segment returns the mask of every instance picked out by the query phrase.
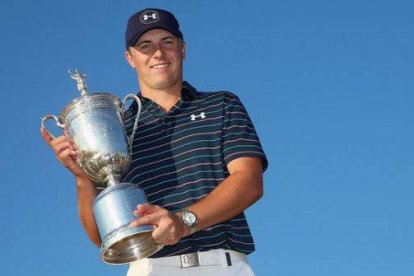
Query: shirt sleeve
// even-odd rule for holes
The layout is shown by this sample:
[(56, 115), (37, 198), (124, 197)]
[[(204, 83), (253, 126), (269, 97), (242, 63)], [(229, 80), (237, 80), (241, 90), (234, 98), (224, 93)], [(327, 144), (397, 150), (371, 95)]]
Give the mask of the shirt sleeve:
[(224, 96), (224, 115), (222, 140), (223, 142), (223, 155), (225, 164), (228, 165), (231, 161), (240, 157), (258, 157), (262, 159), (263, 171), (267, 170), (268, 163), (267, 159), (253, 124), (245, 108), (237, 96), (227, 91)]

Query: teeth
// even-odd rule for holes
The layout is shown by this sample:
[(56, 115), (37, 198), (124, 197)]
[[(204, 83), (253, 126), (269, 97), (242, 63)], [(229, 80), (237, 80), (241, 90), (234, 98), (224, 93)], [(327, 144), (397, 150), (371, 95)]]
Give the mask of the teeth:
[(152, 67), (157, 69), (160, 68), (164, 68), (168, 66), (168, 64), (157, 64), (159, 65), (155, 65)]

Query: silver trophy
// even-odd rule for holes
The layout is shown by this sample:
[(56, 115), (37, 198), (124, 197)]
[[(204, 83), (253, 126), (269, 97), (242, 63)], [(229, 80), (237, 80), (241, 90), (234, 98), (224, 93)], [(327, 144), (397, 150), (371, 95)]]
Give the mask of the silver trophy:
[[(133, 212), (138, 204), (146, 202), (145, 195), (137, 186), (130, 183), (121, 183), (122, 176), (129, 169), (132, 147), (132, 143), (138, 124), (141, 107), (141, 102), (136, 95), (130, 94), (125, 97), (122, 104), (118, 97), (108, 93), (100, 93), (88, 94), (85, 82), (85, 75), (76, 70), (73, 72), (69, 71), (71, 78), (75, 80), (81, 96), (65, 107), (60, 116), (48, 115), (42, 118), (41, 126), (45, 128), (45, 122), (51, 119), (55, 120), (58, 127), (67, 131), (69, 139), (76, 151), (77, 162), (91, 180), (98, 185), (103, 185), (107, 187), (95, 198), (93, 211), (102, 242), (101, 247), (101, 257), (104, 262), (112, 264), (121, 264), (131, 262), (151, 255), (163, 247), (155, 243), (151, 236), (153, 227), (148, 225), (135, 228), (128, 227), (131, 221), (137, 219)], [(126, 136), (122, 118), (126, 108), (126, 102), (129, 98), (135, 100), (138, 105), (135, 122), (130, 137)]]

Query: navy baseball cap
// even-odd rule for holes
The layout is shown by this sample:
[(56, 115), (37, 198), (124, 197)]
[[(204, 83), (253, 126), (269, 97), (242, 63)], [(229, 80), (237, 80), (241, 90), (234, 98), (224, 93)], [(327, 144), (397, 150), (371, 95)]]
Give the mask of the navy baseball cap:
[(163, 29), (171, 33), (178, 38), (183, 39), (183, 36), (179, 28), (179, 24), (173, 14), (165, 10), (153, 8), (148, 8), (143, 10), (136, 13), (129, 18), (127, 25), (125, 36), (126, 50), (130, 46), (134, 46), (140, 37), (146, 32), (153, 29)]

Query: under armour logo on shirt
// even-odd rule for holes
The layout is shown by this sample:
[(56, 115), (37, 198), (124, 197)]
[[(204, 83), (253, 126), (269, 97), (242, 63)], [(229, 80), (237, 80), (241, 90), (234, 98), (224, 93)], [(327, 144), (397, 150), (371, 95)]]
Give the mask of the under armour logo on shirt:
[(190, 116), (192, 121), (194, 121), (199, 118), (202, 119), (206, 118), (205, 112), (202, 112), (198, 115), (193, 114)]

